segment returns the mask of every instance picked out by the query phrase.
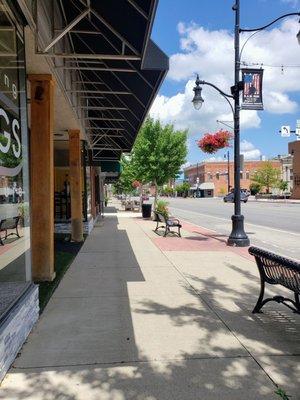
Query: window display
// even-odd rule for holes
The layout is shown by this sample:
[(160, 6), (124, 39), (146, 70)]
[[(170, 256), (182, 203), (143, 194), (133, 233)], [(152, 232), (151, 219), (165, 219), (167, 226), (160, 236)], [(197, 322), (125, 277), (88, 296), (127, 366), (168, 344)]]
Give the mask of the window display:
[[(26, 94), (26, 78), (23, 35), (23, 30), (18, 25), (0, 0), (0, 28), (1, 32), (0, 39), (0, 237), (0, 316), (2, 311), (1, 306), (5, 308), (22, 289), (22, 283), (31, 280), (30, 256), (29, 201), (28, 154), (27, 135)], [(2, 299), (9, 290), (9, 300)]]

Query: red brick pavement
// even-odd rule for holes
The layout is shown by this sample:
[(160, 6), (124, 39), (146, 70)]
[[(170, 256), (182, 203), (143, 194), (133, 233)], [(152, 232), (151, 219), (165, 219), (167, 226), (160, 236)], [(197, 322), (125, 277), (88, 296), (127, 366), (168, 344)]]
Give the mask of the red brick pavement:
[[(161, 236), (153, 237), (148, 235), (154, 243), (160, 250), (165, 251), (215, 251), (219, 252), (230, 251), (253, 261), (253, 257), (248, 252), (248, 248), (231, 247), (226, 245), (227, 237), (226, 235), (219, 234), (216, 232), (185, 221), (181, 222), (183, 231), (184, 231), (192, 234), (189, 236), (185, 235), (181, 238), (170, 235), (166, 237)], [(164, 233), (162, 229), (160, 233)]]

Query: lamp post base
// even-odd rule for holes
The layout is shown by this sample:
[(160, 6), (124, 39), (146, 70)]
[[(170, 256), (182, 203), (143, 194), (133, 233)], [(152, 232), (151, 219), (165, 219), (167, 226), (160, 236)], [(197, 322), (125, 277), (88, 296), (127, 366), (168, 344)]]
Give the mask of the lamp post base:
[(232, 215), (231, 220), (232, 218), (232, 231), (227, 241), (227, 245), (229, 246), (246, 247), (250, 245), (250, 241), (244, 230), (244, 216), (242, 215)]

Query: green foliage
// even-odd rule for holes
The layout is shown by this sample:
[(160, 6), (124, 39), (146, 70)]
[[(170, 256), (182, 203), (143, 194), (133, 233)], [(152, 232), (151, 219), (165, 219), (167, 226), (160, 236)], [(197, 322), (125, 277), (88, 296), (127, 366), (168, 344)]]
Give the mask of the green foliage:
[(156, 211), (163, 215), (167, 218), (169, 217), (169, 212), (167, 207), (169, 203), (163, 200), (158, 200), (156, 203), (155, 211)]
[(149, 183), (152, 182), (157, 187), (167, 183), (169, 179), (176, 177), (180, 170), (181, 165), (185, 162), (187, 151), (187, 131), (175, 131), (173, 125), (161, 125), (160, 121), (148, 118), (143, 125), (139, 133), (133, 149), (133, 158), (138, 180)]
[(121, 161), (121, 171), (122, 171), (119, 179), (114, 185), (114, 192), (119, 194), (123, 193), (127, 194), (131, 194), (137, 190), (132, 186), (132, 184), (136, 179), (136, 171), (134, 163), (133, 157), (128, 157), (122, 156)]
[(163, 188), (161, 191), (162, 196), (163, 195), (170, 196), (174, 194), (174, 189), (170, 187), (165, 187), (167, 188)]
[(281, 399), (285, 400), (289, 400), (291, 396), (287, 395), (285, 391), (283, 389), (279, 388), (277, 388), (279, 389), (275, 391), (275, 395), (276, 393)]
[(288, 189), (288, 181), (280, 180), (278, 187), (282, 192), (286, 192)]
[[(13, 144), (17, 145), (17, 142), (13, 139), (11, 139), (11, 145), (7, 153), (0, 152), (0, 165), (1, 165), (8, 168), (13, 168), (20, 164), (21, 158), (16, 158), (13, 152)], [(7, 140), (5, 138), (5, 137), (0, 136), (0, 143), (4, 146), (8, 145), (7, 144)]]
[(267, 161), (263, 163), (263, 164), (253, 175), (251, 178), (252, 182), (253, 182), (260, 185), (261, 187), (266, 189), (266, 193), (270, 193), (270, 189), (273, 187), (278, 187), (280, 172), (281, 171), (277, 168), (272, 166), (272, 162)]
[(190, 188), (190, 184), (188, 182), (184, 182), (180, 185), (176, 186), (176, 190), (178, 194), (182, 196), (183, 195), (187, 195), (188, 192)]
[(255, 195), (260, 192), (261, 188), (261, 185), (258, 183), (252, 182), (250, 185), (250, 191), (252, 195)]

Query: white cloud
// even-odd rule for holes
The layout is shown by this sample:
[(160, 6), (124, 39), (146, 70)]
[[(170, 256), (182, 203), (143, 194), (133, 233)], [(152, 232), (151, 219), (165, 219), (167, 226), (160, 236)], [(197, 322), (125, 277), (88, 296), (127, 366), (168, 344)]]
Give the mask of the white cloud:
[(189, 167), (190, 165), (191, 167), (191, 163), (189, 162), (184, 163), (181, 167), (181, 171), (182, 170)]
[(211, 157), (210, 157), (204, 160), (204, 161), (209, 162), (224, 162), (225, 158), (224, 160), (224, 157), (219, 156), (213, 157), (215, 156)]
[(240, 145), (241, 153), (242, 154), (244, 155), (244, 159), (247, 160), (257, 160), (259, 159), (261, 155), (261, 151), (255, 147), (252, 143), (246, 140), (242, 140)]
[[(233, 34), (225, 30), (210, 31), (193, 23), (189, 24), (179, 23), (178, 28), (180, 39), (180, 52), (170, 57), (170, 69), (168, 78), (177, 82), (182, 82), (186, 85), (183, 90), (170, 97), (158, 95), (152, 107), (150, 114), (165, 123), (170, 121), (179, 129), (189, 128), (190, 134), (199, 136), (209, 131), (215, 131), (219, 127), (215, 120), (232, 120), (232, 114), (226, 101), (214, 90), (208, 86), (204, 86), (202, 94), (205, 101), (200, 111), (194, 110), (191, 101), (193, 97), (193, 90), (196, 71), (204, 79), (215, 84), (223, 90), (228, 93), (233, 82), (234, 53), (233, 48)], [(300, 65), (299, 58), (299, 47), (296, 37), (299, 27), (297, 20), (292, 18), (285, 21), (280, 25), (270, 30), (261, 32), (249, 40), (243, 52), (242, 61), (249, 63), (262, 63), (266, 65)], [(277, 114), (294, 113), (298, 110), (298, 104), (290, 98), (291, 93), (300, 92), (300, 68), (284, 68), (283, 73), (280, 68), (273, 68), (265, 67), (264, 78), (264, 106), (266, 111)], [(241, 111), (241, 129), (260, 128), (261, 119), (257, 111)], [(241, 44), (249, 37), (248, 33), (241, 36)]]

